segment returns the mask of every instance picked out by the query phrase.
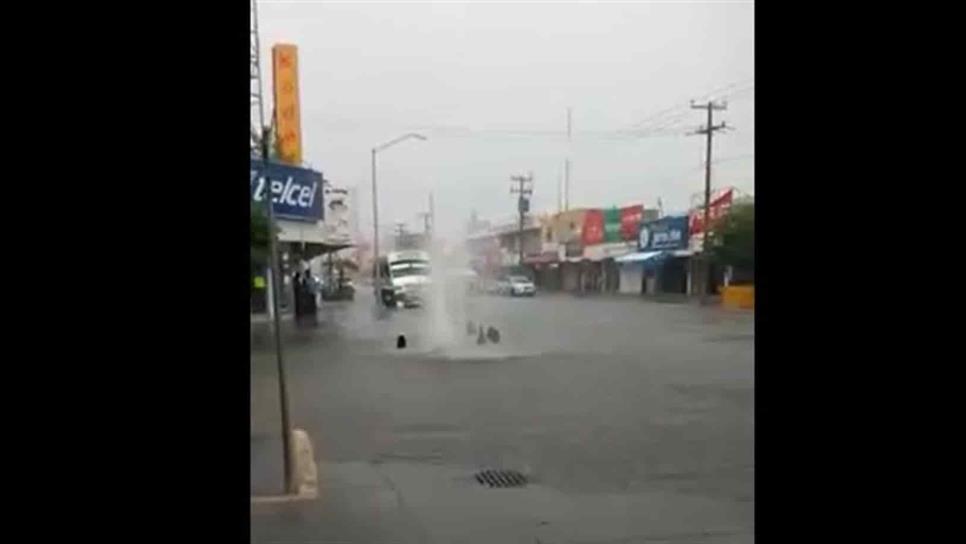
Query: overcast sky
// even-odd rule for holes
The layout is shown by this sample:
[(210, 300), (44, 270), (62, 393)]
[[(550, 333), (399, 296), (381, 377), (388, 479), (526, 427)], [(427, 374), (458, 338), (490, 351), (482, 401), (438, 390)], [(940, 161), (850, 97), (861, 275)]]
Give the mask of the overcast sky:
[[(360, 227), (365, 235), (371, 232), (370, 149), (412, 129), (427, 135), (429, 141), (408, 141), (378, 154), (380, 221), (388, 229), (398, 220), (415, 229), (421, 224), (416, 214), (426, 210), (429, 191), (434, 193), (439, 232), (461, 233), (472, 208), (484, 219), (508, 219), (515, 211), (515, 198), (509, 194), (510, 175), (534, 172), (534, 211), (556, 211), (565, 156), (571, 157), (571, 207), (600, 207), (640, 203), (652, 208), (660, 197), (666, 212), (687, 210), (692, 196), (703, 191), (704, 136), (683, 136), (706, 121), (704, 112), (687, 108), (690, 99), (706, 98), (711, 91), (728, 98), (728, 111), (715, 112), (715, 122), (724, 121), (736, 129), (715, 135), (713, 155), (713, 184), (735, 186), (748, 194), (754, 190), (754, 6), (751, 2), (575, 3), (347, 3), (261, 0), (258, 4), (266, 96), (271, 94), (271, 44), (282, 42), (298, 45), (304, 159), (337, 185), (359, 188)], [(572, 107), (573, 135), (569, 145), (566, 136), (566, 107)], [(621, 132), (639, 125), (637, 133)]]

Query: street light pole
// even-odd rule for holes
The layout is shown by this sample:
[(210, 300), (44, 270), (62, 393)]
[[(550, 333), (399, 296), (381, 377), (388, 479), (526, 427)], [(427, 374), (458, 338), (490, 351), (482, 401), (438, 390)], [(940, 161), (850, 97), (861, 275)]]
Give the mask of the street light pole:
[(413, 133), (407, 133), (372, 149), (371, 154), (372, 190), (373, 218), (373, 228), (374, 236), (373, 247), (374, 289), (377, 306), (381, 301), (381, 271), (379, 263), (379, 235), (378, 212), (378, 201), (376, 167), (376, 154), (380, 151), (384, 150), (405, 140), (413, 138), (425, 141), (427, 138), (421, 134)]
[(374, 147), (371, 151), (372, 196), (373, 216), (373, 230), (374, 234), (373, 247), (373, 283), (377, 306), (380, 302), (380, 280), (381, 272), (379, 262), (378, 202), (376, 174), (376, 155), (377, 151)]
[(280, 284), (278, 280), (281, 272), (278, 258), (276, 236), (276, 224), (273, 206), (273, 200), (272, 181), (268, 175), (269, 155), (269, 127), (263, 127), (261, 147), (262, 152), (263, 174), (267, 186), (266, 195), (269, 223), (270, 262), (272, 289), (272, 302), (279, 392), (281, 421), (284, 476), (284, 487), (286, 493), (295, 493), (291, 443), (291, 428), (289, 416), (289, 402), (283, 354), (282, 340), (278, 300), (281, 295)]

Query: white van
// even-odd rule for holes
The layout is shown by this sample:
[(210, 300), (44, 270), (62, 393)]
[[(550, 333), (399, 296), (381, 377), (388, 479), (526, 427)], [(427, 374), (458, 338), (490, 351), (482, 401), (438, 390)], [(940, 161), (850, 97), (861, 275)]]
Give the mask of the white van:
[(430, 274), (430, 261), (428, 252), (417, 250), (390, 252), (386, 257), (381, 259), (380, 272), (382, 278), (380, 295), (383, 303), (389, 307), (394, 307), (401, 303), (404, 307), (415, 307), (421, 305), (431, 283)]

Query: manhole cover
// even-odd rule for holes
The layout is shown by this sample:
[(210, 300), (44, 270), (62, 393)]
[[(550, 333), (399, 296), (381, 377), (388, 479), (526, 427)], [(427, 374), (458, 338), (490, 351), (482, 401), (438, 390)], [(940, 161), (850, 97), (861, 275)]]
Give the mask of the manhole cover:
[(498, 488), (521, 487), (527, 485), (527, 480), (525, 476), (519, 472), (512, 470), (491, 470), (487, 469), (479, 472), (474, 475), (475, 479), (481, 484), (492, 488), (496, 487)]

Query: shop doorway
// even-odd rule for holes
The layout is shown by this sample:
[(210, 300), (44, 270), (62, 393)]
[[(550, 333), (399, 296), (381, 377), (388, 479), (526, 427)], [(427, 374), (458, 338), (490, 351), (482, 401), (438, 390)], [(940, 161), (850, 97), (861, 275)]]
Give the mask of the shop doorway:
[(665, 261), (662, 267), (660, 278), (660, 289), (662, 293), (687, 294), (687, 259), (681, 258), (670, 258)]

